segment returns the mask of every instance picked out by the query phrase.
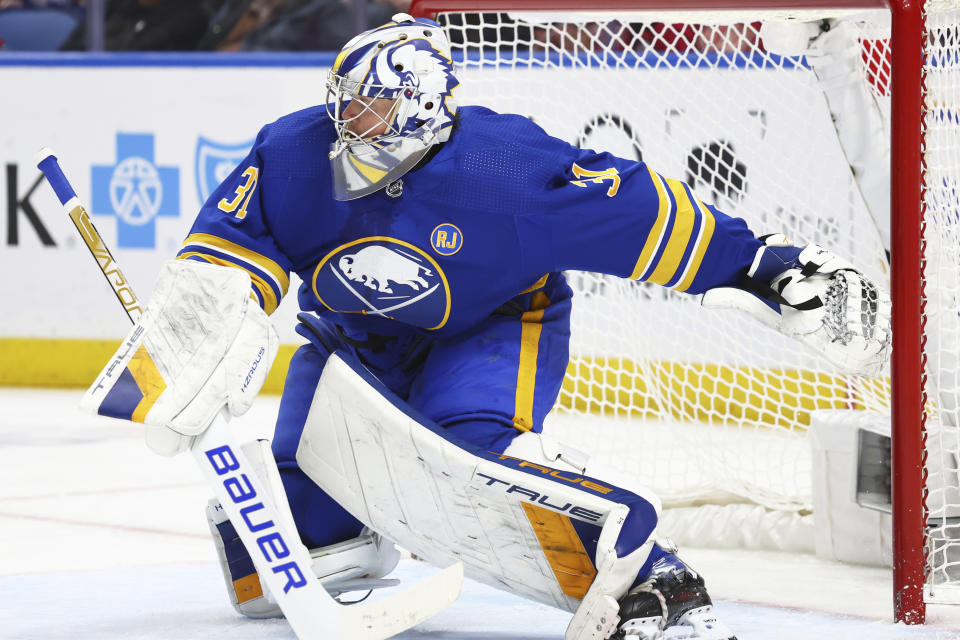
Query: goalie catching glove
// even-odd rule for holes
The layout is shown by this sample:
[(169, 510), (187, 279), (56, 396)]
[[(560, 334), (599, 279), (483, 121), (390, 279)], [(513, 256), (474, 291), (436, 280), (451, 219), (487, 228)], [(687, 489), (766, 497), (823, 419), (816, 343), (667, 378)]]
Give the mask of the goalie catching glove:
[(251, 296), (251, 279), (244, 270), (190, 260), (174, 260), (166, 263), (161, 270), (154, 292), (142, 316), (80, 403), (83, 408), (101, 415), (145, 423), (147, 445), (159, 454), (170, 455), (187, 450), (194, 438), (205, 430), (219, 411), (226, 407), (233, 416), (246, 413), (263, 384), (278, 349), (278, 337), (265, 313)]
[(765, 246), (760, 248), (740, 287), (726, 287), (709, 290), (704, 294), (702, 304), (707, 308), (743, 310), (770, 326), (812, 347), (845, 372), (871, 376), (879, 375), (889, 355), (891, 344), (891, 303), (888, 296), (850, 264), (815, 244), (802, 248), (789, 245), (783, 235), (764, 236)]

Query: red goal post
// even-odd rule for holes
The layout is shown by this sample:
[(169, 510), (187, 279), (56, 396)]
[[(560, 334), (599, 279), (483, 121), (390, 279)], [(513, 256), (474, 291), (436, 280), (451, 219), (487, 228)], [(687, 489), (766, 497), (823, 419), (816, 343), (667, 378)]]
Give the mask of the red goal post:
[[(889, 9), (891, 21), (890, 152), (894, 160), (890, 176), (890, 211), (891, 293), (894, 305), (894, 355), (891, 367), (891, 397), (893, 469), (892, 490), (894, 528), (893, 532), (894, 618), (912, 625), (925, 621), (924, 584), (928, 574), (927, 513), (925, 502), (925, 412), (927, 363), (923, 348), (927, 340), (923, 332), (925, 324), (924, 221), (925, 206), (924, 123), (927, 45), (926, 14), (931, 1), (889, 0), (839, 0), (832, 2), (793, 0), (743, 0), (733, 3), (705, 0), (601, 0), (587, 4), (590, 11), (663, 11), (663, 22), (680, 21), (683, 11), (741, 11), (749, 22), (766, 11), (801, 10), (852, 10)], [(434, 18), (439, 12), (584, 12), (585, 3), (581, 0), (414, 0), (410, 13)]]

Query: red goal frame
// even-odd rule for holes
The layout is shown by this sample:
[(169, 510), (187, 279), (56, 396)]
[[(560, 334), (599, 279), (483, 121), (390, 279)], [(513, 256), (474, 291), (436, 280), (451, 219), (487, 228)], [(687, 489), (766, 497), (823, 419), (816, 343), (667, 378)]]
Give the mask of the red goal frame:
[[(893, 595), (895, 620), (910, 624), (922, 624), (925, 619), (924, 584), (926, 570), (925, 439), (925, 358), (923, 350), (924, 286), (922, 233), (924, 174), (923, 154), (924, 67), (924, 30), (923, 0), (740, 0), (734, 3), (717, 0), (601, 0), (589, 4), (591, 10), (681, 10), (866, 9), (889, 8), (892, 22), (891, 101), (892, 116), (891, 131), (891, 182), (891, 295), (893, 303), (892, 409)], [(584, 11), (583, 0), (414, 0), (409, 12), (416, 17), (432, 17), (439, 11), (530, 11), (535, 10)]]

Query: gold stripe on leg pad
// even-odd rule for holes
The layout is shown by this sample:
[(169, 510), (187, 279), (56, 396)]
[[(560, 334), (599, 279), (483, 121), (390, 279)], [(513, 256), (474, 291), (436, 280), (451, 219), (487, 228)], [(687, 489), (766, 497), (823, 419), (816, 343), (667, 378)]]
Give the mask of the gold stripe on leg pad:
[(253, 573), (233, 581), (233, 585), (237, 598), (238, 604), (242, 604), (263, 595), (263, 591), (257, 573)]
[(564, 594), (582, 600), (597, 574), (595, 567), (569, 517), (528, 503), (521, 503), (532, 526), (544, 553)]

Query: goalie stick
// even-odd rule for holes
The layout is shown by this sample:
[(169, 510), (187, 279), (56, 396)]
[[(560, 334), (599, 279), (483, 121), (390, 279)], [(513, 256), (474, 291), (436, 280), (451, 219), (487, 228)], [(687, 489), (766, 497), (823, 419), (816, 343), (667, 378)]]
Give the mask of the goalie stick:
[[(295, 633), (302, 640), (383, 640), (403, 631), (434, 615), (454, 602), (459, 595), (463, 577), (463, 565), (456, 563), (397, 594), (368, 603), (344, 606), (331, 597), (311, 570), (311, 558), (293, 531), (286, 530), (248, 460), (228, 429), (228, 413), (225, 408), (192, 444), (191, 453), (232, 523), (253, 561), (260, 579), (273, 595)], [(136, 323), (142, 312), (140, 303), (59, 165), (53, 152), (45, 147), (36, 157), (38, 167), (46, 177), (132, 322)]]

